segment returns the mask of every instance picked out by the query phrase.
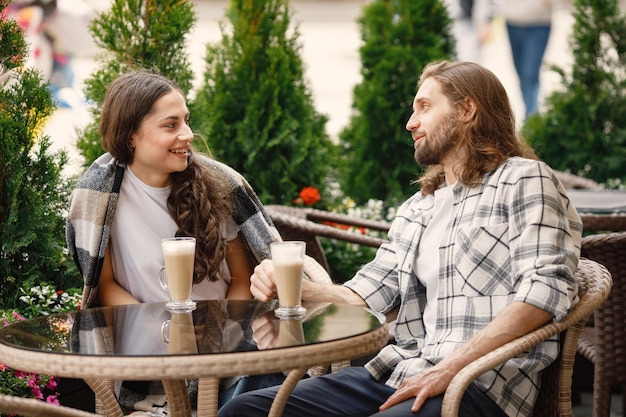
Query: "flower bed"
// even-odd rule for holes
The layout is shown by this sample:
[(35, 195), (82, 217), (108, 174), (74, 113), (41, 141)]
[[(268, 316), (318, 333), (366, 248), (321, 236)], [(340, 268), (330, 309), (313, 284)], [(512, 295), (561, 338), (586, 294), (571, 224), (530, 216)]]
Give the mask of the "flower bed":
[[(0, 310), (0, 317), (4, 327), (11, 323), (40, 315), (47, 315), (53, 313), (77, 310), (80, 306), (81, 297), (80, 290), (58, 291), (47, 285), (30, 287), (28, 290), (22, 289), (20, 300), (25, 306), (18, 311), (6, 310)], [(30, 373), (12, 369), (0, 363), (0, 393), (20, 397), (37, 399), (58, 405), (57, 379), (53, 376)]]

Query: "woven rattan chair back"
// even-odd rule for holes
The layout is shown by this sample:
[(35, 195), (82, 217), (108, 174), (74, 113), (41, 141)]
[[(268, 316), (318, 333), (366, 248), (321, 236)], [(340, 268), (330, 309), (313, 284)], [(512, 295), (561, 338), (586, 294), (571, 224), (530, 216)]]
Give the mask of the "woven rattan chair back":
[(578, 176), (574, 174), (555, 170), (554, 173), (561, 182), (566, 189), (600, 190), (602, 188), (599, 183), (590, 179)]
[(457, 417), (461, 399), (466, 389), (473, 380), (487, 371), (512, 358), (526, 351), (552, 336), (559, 334), (561, 338), (561, 353), (553, 365), (544, 370), (542, 377), (542, 383), (533, 413), (534, 417), (572, 417), (571, 386), (573, 368), (579, 337), (589, 317), (607, 298), (611, 290), (612, 280), (610, 274), (606, 268), (598, 263), (581, 257), (575, 276), (579, 284), (579, 302), (572, 310), (567, 318), (560, 322), (552, 322), (493, 351), (468, 365), (457, 374), (449, 386), (444, 397), (441, 417)]
[[(612, 389), (621, 386), (623, 394), (626, 394), (626, 310), (623, 303), (626, 298), (626, 232), (586, 235), (582, 241), (582, 256), (592, 259), (607, 267), (613, 278), (613, 286), (612, 291), (605, 303), (594, 312), (593, 319), (593, 326), (589, 326), (584, 329), (578, 344), (578, 353), (594, 364), (593, 399), (593, 417), (609, 417), (611, 406)], [(626, 409), (626, 395), (623, 395), (622, 410)]]
[(626, 213), (604, 214), (592, 214), (584, 213), (580, 215), (583, 222), (583, 232), (613, 232), (626, 231)]
[(327, 260), (318, 237), (331, 238), (372, 247), (378, 247), (385, 241), (384, 239), (349, 231), (329, 225), (335, 224), (361, 228), (365, 228), (385, 232), (390, 228), (388, 223), (357, 218), (347, 215), (309, 208), (302, 208), (278, 205), (267, 205), (265, 208), (284, 240), (301, 240), (307, 242), (307, 254), (313, 258), (328, 271), (329, 267)]

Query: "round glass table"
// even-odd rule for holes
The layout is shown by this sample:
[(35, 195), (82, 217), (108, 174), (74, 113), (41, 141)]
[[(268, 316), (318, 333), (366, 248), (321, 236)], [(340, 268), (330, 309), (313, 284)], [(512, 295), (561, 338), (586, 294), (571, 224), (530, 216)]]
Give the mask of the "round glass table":
[(299, 379), (312, 367), (363, 357), (379, 350), (389, 339), (384, 317), (365, 308), (338, 304), (304, 304), (308, 312), (300, 319), (282, 320), (274, 316), (275, 302), (211, 300), (198, 302), (194, 311), (171, 313), (165, 309), (165, 303), (150, 303), (122, 306), (93, 308), (81, 311), (43, 316), (15, 323), (0, 330), (0, 356), (5, 364), (15, 369), (58, 376), (84, 379), (92, 388), (109, 416), (121, 416), (122, 412), (111, 388), (113, 380), (161, 380), (165, 388), (170, 416), (190, 416), (191, 409), (185, 383), (187, 379), (199, 379), (198, 416), (214, 416), (217, 412), (217, 395), (219, 379), (224, 377), (290, 371), (272, 407), (269, 415), (277, 416), (281, 414), (286, 399)]

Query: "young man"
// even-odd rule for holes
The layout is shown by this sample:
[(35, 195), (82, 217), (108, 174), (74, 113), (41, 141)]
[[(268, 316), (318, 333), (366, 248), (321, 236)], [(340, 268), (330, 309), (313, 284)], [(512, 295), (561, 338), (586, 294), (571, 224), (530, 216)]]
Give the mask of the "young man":
[[(439, 416), (443, 394), (456, 373), (474, 359), (552, 320), (562, 320), (577, 302), (577, 285), (573, 277), (579, 259), (582, 224), (564, 189), (546, 164), (523, 155), (532, 155), (516, 137), (515, 121), (505, 90), (494, 74), (477, 64), (466, 62), (439, 62), (425, 67), (407, 127), (413, 137), (416, 162), (429, 168), (420, 180), (422, 189), (401, 206), (389, 232), (390, 242), (381, 246), (375, 258), (344, 285), (324, 286), (307, 281), (303, 289), (303, 300), (336, 302), (362, 305), (383, 313), (400, 306), (395, 332), (397, 344), (384, 347), (364, 368), (354, 367), (332, 374), (301, 381), (290, 397), (283, 415), (292, 417), (323, 416)], [(555, 338), (479, 377), (466, 392), (459, 411), (461, 416), (532, 416), (541, 371), (557, 357), (558, 348)], [(265, 416), (278, 388), (270, 388), (239, 396), (219, 411), (219, 416)], [(271, 260), (260, 263), (251, 279), (253, 296), (263, 301), (274, 297), (276, 293)]]

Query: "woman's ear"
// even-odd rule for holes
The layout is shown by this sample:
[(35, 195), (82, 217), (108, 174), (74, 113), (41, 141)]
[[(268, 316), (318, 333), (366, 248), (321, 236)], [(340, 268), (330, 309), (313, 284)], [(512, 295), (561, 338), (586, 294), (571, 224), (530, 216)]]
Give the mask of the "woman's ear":
[(473, 99), (469, 97), (465, 97), (461, 106), (462, 107), (461, 116), (461, 120), (464, 122), (468, 122), (472, 120), (475, 116), (477, 109), (476, 103)]

